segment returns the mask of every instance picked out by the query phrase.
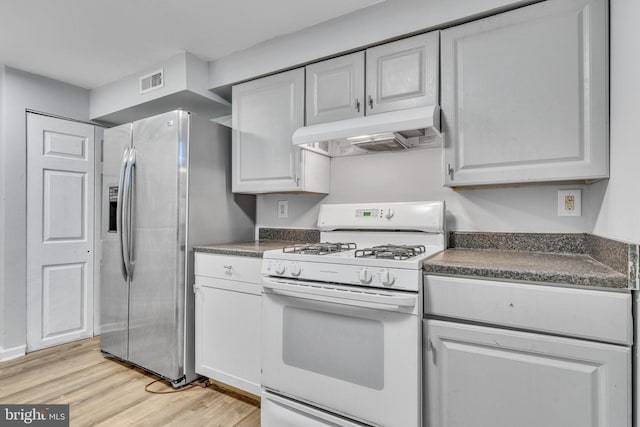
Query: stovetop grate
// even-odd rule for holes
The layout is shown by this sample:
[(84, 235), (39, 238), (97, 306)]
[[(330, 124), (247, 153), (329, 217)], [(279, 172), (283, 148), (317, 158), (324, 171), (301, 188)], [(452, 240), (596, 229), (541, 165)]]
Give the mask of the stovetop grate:
[(356, 243), (332, 242), (325, 242), (323, 243), (309, 243), (290, 246), (283, 248), (284, 253), (306, 254), (315, 255), (323, 255), (357, 249)]
[(381, 245), (370, 248), (361, 249), (355, 251), (354, 256), (357, 258), (369, 258), (386, 259), (405, 260), (425, 253), (426, 249), (424, 245), (396, 245), (389, 244), (385, 245)]

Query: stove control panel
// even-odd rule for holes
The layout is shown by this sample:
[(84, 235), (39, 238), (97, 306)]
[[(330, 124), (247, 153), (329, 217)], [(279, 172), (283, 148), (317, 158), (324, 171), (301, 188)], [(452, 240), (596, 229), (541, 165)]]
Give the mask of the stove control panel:
[(358, 218), (381, 218), (383, 217), (382, 210), (380, 209), (356, 209), (355, 212), (355, 217)]
[(282, 260), (263, 260), (263, 261), (262, 271), (264, 275), (316, 282), (321, 282), (361, 286), (372, 288), (383, 288), (418, 292), (422, 282), (422, 269), (406, 269), (334, 264), (326, 264), (313, 262)]
[(444, 233), (444, 218), (445, 210), (443, 201), (436, 201), (432, 202), (406, 202), (384, 203), (334, 204), (325, 204), (321, 205), (317, 224), (320, 231), (349, 230), (402, 230), (421, 231), (433, 233)]

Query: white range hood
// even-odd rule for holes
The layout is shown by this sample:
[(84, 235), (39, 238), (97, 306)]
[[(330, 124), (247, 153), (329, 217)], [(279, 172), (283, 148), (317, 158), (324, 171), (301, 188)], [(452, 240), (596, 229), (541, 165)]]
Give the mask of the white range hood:
[(293, 134), (292, 139), (294, 144), (310, 150), (320, 152), (325, 155), (338, 156), (400, 150), (433, 146), (435, 137), (440, 135), (440, 109), (438, 105), (419, 107), (382, 113), (356, 118), (325, 123), (298, 128)]

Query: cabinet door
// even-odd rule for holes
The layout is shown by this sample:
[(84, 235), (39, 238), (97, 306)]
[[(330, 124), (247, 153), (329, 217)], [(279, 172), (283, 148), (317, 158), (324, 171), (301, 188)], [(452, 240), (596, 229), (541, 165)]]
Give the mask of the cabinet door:
[(197, 373), (249, 392), (256, 395), (260, 395), (260, 378), (261, 306), (260, 285), (256, 284), (196, 276), (195, 336), (195, 369)]
[(439, 83), (438, 71), (439, 65), (439, 33), (437, 31), (374, 47), (366, 50), (366, 80), (367, 100), (366, 111), (367, 115), (421, 106), (437, 104)]
[(306, 67), (306, 124), (309, 125), (364, 116), (364, 51), (351, 54), (313, 64)]
[(550, 0), (451, 28), (442, 32), (442, 104), (445, 145), (444, 165), (446, 172), (444, 180), (446, 186), (597, 179), (608, 176), (608, 99), (607, 0)]
[(252, 193), (299, 190), (300, 148), (293, 145), (291, 137), (294, 131), (304, 123), (304, 69), (301, 68), (234, 86), (232, 90), (233, 130), (232, 159), (233, 192)]
[(626, 347), (551, 336), (433, 320), (426, 320), (424, 329), (426, 386), (426, 418), (428, 427), (451, 427), (455, 426), (474, 427), (631, 427), (631, 350)]

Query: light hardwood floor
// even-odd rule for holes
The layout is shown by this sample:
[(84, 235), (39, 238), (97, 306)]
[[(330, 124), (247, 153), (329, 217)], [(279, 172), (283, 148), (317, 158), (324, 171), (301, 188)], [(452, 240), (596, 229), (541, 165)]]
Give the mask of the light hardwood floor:
[[(260, 427), (260, 411), (256, 403), (244, 398), (235, 398), (232, 394), (221, 392), (211, 387), (195, 387), (178, 393), (164, 394), (153, 394), (145, 391), (145, 386), (157, 378), (123, 363), (102, 357), (99, 348), (99, 337), (96, 337), (30, 353), (19, 359), (0, 363), (0, 403), (7, 404), (27, 403), (32, 404), (70, 404), (70, 426), (185, 426)], [(166, 382), (157, 382), (149, 388), (154, 391), (173, 390)]]

